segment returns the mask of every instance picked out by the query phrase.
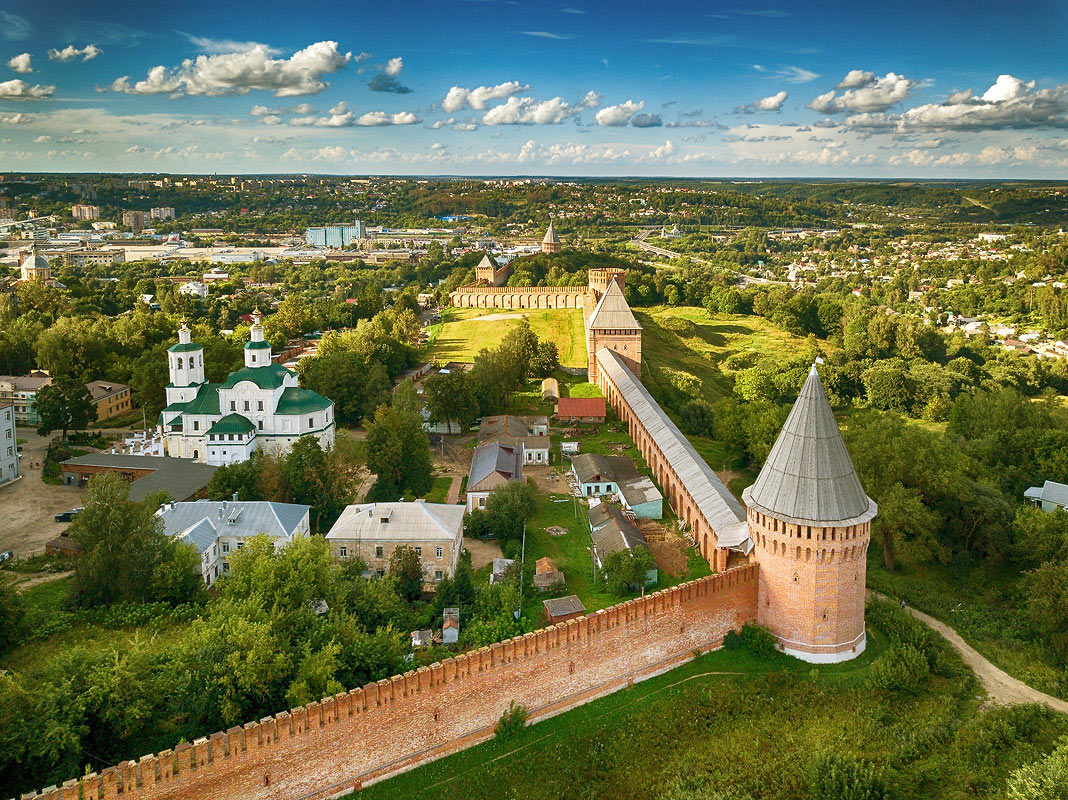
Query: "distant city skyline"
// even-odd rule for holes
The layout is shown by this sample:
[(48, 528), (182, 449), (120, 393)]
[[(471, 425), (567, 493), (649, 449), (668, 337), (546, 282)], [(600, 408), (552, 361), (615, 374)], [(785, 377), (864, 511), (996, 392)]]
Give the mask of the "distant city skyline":
[(382, 4), (199, 2), (153, 7), (127, 2), (102, 2), (93, 6), (14, 0), (0, 10), (0, 171), (140, 171), (163, 172), (732, 177), (1068, 178), (1068, 4), (921, 3), (569, 2), (538, 3), (476, 0)]

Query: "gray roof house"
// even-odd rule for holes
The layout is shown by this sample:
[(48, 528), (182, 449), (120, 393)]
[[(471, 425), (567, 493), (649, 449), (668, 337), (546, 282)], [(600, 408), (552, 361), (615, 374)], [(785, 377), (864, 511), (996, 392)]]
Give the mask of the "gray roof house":
[(572, 471), (577, 482), (578, 495), (587, 497), (619, 495), (627, 509), (633, 511), (636, 516), (649, 519), (658, 519), (662, 517), (663, 497), (650, 478), (639, 474), (631, 459), (624, 456), (609, 456), (597, 454), (581, 454), (572, 457)]
[(475, 448), (469, 472), (466, 491), (468, 511), (483, 507), (487, 496), (491, 490), (510, 481), (521, 481), (523, 477), (524, 452), (522, 446), (508, 446), (495, 443), (487, 443)]
[(1047, 513), (1051, 513), (1057, 509), (1068, 510), (1068, 485), (1052, 481), (1046, 480), (1041, 487), (1036, 486), (1028, 488), (1024, 493), (1025, 498), (1035, 506), (1040, 508)]
[[(591, 538), (593, 543), (592, 556), (597, 567), (602, 568), (606, 557), (612, 553), (639, 548), (649, 549), (647, 541), (644, 535), (619, 507), (592, 500), (588, 513), (591, 531)], [(655, 583), (658, 577), (658, 571), (655, 567), (646, 573), (646, 586)]]
[(277, 549), (284, 547), (295, 538), (308, 535), (310, 506), (262, 501), (221, 501), (199, 500), (195, 502), (183, 502), (164, 504), (156, 513), (163, 521), (165, 533), (195, 547), (201, 556), (201, 573), (206, 583), (211, 584), (221, 575), (229, 571), (228, 555), (244, 546), (247, 541), (261, 534), (269, 535)]

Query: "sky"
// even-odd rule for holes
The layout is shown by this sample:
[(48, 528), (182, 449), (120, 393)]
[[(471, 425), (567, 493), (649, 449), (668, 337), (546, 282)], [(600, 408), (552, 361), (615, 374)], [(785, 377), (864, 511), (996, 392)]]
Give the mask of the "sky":
[(1028, 2), (753, 2), (454, 0), (383, 3), (274, 0), (159, 3), (0, 0), (0, 171), (740, 177), (1068, 178), (1068, 0)]

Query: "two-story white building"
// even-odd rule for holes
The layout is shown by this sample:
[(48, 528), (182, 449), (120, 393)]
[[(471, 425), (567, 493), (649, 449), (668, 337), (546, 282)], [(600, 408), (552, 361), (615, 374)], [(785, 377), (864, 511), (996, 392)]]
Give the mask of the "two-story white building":
[(232, 373), (221, 385), (205, 381), (203, 347), (191, 341), (191, 332), (184, 323), (179, 330), (179, 342), (168, 350), (170, 382), (166, 389), (168, 404), (161, 413), (159, 422), (169, 456), (193, 459), (217, 466), (246, 461), (257, 448), (272, 453), (285, 453), (302, 436), (315, 436), (324, 449), (333, 445), (335, 433), (334, 403), (313, 391), (299, 387), (296, 373), (274, 362), (270, 344), (264, 340), (264, 330), (258, 312), (250, 331), (251, 339), (244, 347), (245, 367)]

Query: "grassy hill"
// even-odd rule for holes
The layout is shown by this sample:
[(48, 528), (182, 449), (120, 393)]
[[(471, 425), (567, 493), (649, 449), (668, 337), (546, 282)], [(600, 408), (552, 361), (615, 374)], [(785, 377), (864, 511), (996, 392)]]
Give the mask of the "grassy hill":
[(521, 309), (488, 309), (454, 308), (448, 311), (444, 322), (431, 331), (431, 343), (427, 358), (441, 362), (452, 360), (470, 362), (480, 350), (497, 346), (510, 329), (518, 324), (520, 319), (526, 318), (539, 339), (555, 342), (559, 350), (560, 362), (565, 367), (587, 367), (587, 357), (581, 309), (551, 310)]

